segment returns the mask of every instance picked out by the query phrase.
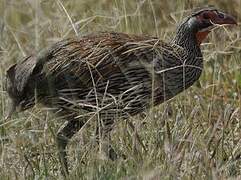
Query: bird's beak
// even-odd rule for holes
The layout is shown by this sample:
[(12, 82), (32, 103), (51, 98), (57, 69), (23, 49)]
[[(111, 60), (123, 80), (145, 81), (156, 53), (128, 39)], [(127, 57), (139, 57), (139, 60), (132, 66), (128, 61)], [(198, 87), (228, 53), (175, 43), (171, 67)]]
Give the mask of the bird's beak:
[(213, 19), (212, 18), (212, 22), (215, 24), (222, 25), (237, 25), (237, 23), (236, 19), (232, 16), (228, 14), (222, 12), (218, 12), (217, 16)]

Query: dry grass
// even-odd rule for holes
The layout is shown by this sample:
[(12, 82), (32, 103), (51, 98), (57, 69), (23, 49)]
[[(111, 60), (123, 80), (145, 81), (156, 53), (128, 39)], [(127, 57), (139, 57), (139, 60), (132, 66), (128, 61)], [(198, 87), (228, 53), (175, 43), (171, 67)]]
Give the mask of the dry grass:
[[(210, 34), (207, 43), (202, 46), (205, 59), (205, 70), (199, 82), (177, 97), (166, 103), (152, 109), (143, 116), (130, 118), (135, 126), (133, 131), (126, 121), (119, 123), (112, 135), (112, 143), (118, 154), (124, 154), (127, 158), (112, 162), (99, 160), (97, 156), (97, 148), (93, 147), (92, 128), (86, 128), (69, 144), (69, 153), (72, 171), (69, 179), (207, 179), (241, 179), (241, 113), (240, 109), (241, 101), (241, 50), (240, 25), (232, 29), (221, 28)], [(103, 0), (75, 0), (71, 1), (59, 0), (0, 0), (0, 91), (1, 98), (0, 105), (0, 127), (0, 179), (59, 179), (59, 167), (54, 139), (57, 128), (61, 125), (62, 121), (55, 118), (42, 107), (38, 107), (15, 116), (10, 121), (3, 121), (3, 115), (7, 110), (6, 94), (3, 90), (4, 74), (7, 67), (14, 62), (18, 62), (26, 55), (35, 53), (44, 47), (61, 39), (73, 36), (86, 34), (93, 31), (119, 31), (131, 33), (156, 35), (167, 41), (172, 37), (177, 23), (187, 13), (194, 8), (207, 5), (207, 2), (236, 16), (240, 22), (241, 12), (241, 0), (222, 1), (200, 0), (186, 0), (182, 1), (166, 0), (117, 0), (113, 1)]]

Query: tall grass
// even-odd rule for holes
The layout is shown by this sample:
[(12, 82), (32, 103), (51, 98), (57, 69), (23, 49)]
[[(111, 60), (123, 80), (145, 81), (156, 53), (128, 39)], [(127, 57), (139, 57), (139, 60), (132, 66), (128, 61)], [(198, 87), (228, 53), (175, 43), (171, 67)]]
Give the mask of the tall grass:
[[(205, 59), (205, 70), (201, 78), (194, 86), (177, 97), (141, 115), (133, 117), (129, 120), (134, 124), (134, 130), (128, 125), (128, 121), (120, 122), (112, 133), (111, 143), (119, 155), (124, 154), (126, 158), (121, 158), (116, 161), (103, 161), (98, 158), (98, 152), (93, 139), (93, 127), (84, 128), (71, 142), (68, 149), (71, 169), (70, 179), (208, 179), (241, 179), (241, 113), (240, 109), (241, 101), (241, 50), (240, 25), (234, 28), (220, 28), (211, 33), (202, 47)], [(63, 122), (52, 115), (43, 107), (39, 106), (14, 116), (11, 120), (5, 121), (3, 117), (7, 110), (7, 95), (3, 90), (5, 70), (12, 64), (20, 61), (24, 56), (36, 53), (43, 48), (64, 38), (87, 34), (94, 31), (116, 31), (157, 36), (168, 42), (173, 37), (177, 23), (193, 9), (211, 4), (236, 16), (239, 22), (241, 15), (241, 0), (224, 1), (198, 0), (185, 0), (181, 1), (169, 0), (99, 0), (74, 0), (70, 1), (62, 0), (0, 0), (0, 7), (0, 112), (0, 179), (59, 179), (60, 174), (56, 148), (54, 140), (57, 129)]]

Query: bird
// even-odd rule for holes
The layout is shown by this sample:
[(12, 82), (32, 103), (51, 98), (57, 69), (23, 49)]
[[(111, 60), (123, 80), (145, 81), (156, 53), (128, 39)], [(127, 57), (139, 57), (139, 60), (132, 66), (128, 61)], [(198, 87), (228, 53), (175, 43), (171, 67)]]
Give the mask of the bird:
[[(214, 27), (221, 25), (235, 25), (237, 22), (234, 17), (215, 8), (206, 7), (195, 11), (185, 18), (182, 21), (178, 26), (175, 35), (169, 42), (165, 42), (158, 37), (130, 34), (119, 32), (95, 32), (84, 36), (65, 39), (55, 43), (33, 55), (26, 56), (22, 61), (12, 65), (6, 72), (6, 90), (11, 101), (11, 106), (6, 118), (10, 118), (14, 112), (21, 112), (30, 108), (39, 103), (51, 109), (58, 116), (64, 119), (65, 123), (61, 126), (56, 135), (56, 141), (58, 149), (58, 154), (63, 174), (68, 175), (69, 172), (67, 158), (66, 147), (69, 141), (84, 125), (92, 120), (96, 122), (98, 131), (100, 130), (99, 138), (108, 139), (108, 135), (116, 122), (122, 119), (127, 119), (140, 113), (152, 107), (160, 104), (174, 97), (193, 85), (201, 76), (203, 68), (203, 58), (200, 46), (204, 40)], [(107, 151), (111, 151), (107, 142)]]

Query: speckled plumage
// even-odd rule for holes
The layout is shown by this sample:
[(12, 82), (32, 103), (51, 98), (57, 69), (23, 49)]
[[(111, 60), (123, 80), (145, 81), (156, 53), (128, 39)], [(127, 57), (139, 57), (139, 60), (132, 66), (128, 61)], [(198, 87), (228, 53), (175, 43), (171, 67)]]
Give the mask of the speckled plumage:
[[(150, 107), (151, 104), (156, 105), (171, 98), (185, 89), (191, 86), (200, 75), (201, 70), (191, 67), (183, 66), (184, 63), (188, 64), (191, 59), (188, 59), (188, 51), (184, 48), (178, 45), (165, 43), (157, 38), (145, 36), (128, 35), (123, 33), (115, 33), (114, 32), (90, 35), (77, 39), (70, 39), (62, 41), (42, 51), (37, 57), (32, 56), (16, 66), (20, 74), (25, 77), (26, 75), (26, 69), (31, 70), (31, 76), (25, 88), (17, 88), (24, 93), (20, 101), (27, 99), (22, 105), (29, 104), (27, 107), (34, 104), (35, 100), (34, 97), (38, 97), (37, 101), (51, 107), (58, 108), (63, 112), (65, 109), (72, 110), (78, 115), (79, 109), (84, 109), (88, 111), (95, 112), (99, 109), (101, 109), (100, 113), (112, 119), (113, 113), (120, 117), (128, 115), (134, 115)], [(24, 86), (19, 77), (16, 81), (16, 87), (20, 87)], [(31, 92), (32, 97), (24, 97), (25, 92)], [(198, 58), (202, 61), (200, 53), (192, 58)], [(31, 87), (34, 85), (35, 89)]]

